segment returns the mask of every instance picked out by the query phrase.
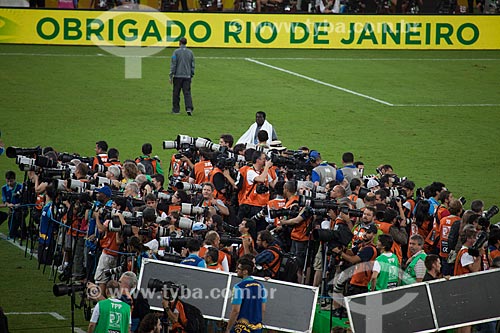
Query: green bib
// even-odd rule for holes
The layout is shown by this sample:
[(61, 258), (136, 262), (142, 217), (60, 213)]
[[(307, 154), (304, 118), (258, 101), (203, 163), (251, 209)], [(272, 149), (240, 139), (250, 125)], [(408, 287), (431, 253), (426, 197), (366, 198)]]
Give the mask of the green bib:
[(422, 252), (413, 258), (413, 259), (406, 269), (404, 275), (402, 282), (402, 285), (409, 285), (415, 283), (416, 283), (416, 278), (415, 267), (419, 260), (425, 261), (425, 259), (427, 255), (425, 252)]
[(95, 333), (109, 333), (113, 332), (122, 333), (129, 333), (130, 317), (130, 306), (122, 301), (117, 302), (107, 299), (99, 302), (99, 318), (96, 326)]
[(381, 269), (377, 278), (375, 290), (382, 290), (398, 286), (399, 280), (399, 267), (400, 269), (398, 258), (393, 252), (389, 257), (384, 254), (379, 255), (375, 260), (380, 263)]

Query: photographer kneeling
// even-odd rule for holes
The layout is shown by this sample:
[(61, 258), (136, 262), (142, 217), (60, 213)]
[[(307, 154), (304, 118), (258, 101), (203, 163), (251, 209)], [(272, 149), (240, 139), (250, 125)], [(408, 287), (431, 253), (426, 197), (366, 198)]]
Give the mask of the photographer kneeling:
[(256, 270), (254, 275), (262, 277), (268, 277), (276, 279), (281, 265), (281, 248), (274, 239), (269, 230), (263, 230), (258, 233), (257, 240), (257, 248), (262, 251), (255, 257)]
[(177, 295), (169, 295), (168, 289), (163, 295), (162, 306), (168, 318), (169, 326), (169, 332), (186, 333), (185, 329), (184, 329), (187, 325), (187, 318), (184, 311), (184, 307), (182, 303), (178, 300)]

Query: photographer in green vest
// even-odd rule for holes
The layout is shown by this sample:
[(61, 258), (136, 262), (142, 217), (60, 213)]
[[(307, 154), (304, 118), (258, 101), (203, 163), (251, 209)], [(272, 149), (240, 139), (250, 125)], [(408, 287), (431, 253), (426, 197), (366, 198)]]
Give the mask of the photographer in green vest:
[(399, 286), (399, 273), (400, 269), (398, 257), (391, 251), (393, 240), (392, 236), (385, 234), (378, 236), (377, 248), (381, 254), (375, 259), (372, 270), (372, 274), (368, 288), (370, 291), (379, 290), (383, 290), (393, 288)]
[(407, 265), (404, 274), (402, 282), (403, 285), (407, 285), (422, 281), (426, 273), (425, 260), (427, 256), (423, 249), (424, 241), (423, 236), (416, 234), (410, 237), (409, 246), (409, 251), (412, 256), (407, 260), (406, 265)]
[(130, 332), (131, 326), (131, 310), (129, 305), (119, 299), (120, 295), (120, 286), (119, 281), (111, 280), (106, 283), (106, 291), (105, 291), (107, 299), (99, 301), (96, 305), (92, 314), (88, 329), (88, 333), (106, 333), (111, 332), (122, 333), (126, 333)]

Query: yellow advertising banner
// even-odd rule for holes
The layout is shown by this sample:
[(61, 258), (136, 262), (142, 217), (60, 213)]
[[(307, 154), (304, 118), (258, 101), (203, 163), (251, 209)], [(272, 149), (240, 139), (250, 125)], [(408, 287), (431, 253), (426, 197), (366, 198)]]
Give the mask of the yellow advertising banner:
[(134, 12), (124, 11), (87, 11), (8, 9), (0, 9), (0, 43), (55, 44), (64, 45), (135, 46), (143, 47), (150, 46), (166, 47), (175, 44), (181, 36), (186, 36), (191, 47), (250, 48), (295, 48), (354, 49), (500, 49), (500, 16), (376, 16), (268, 14), (263, 15), (224, 13), (191, 13), (147, 11)]

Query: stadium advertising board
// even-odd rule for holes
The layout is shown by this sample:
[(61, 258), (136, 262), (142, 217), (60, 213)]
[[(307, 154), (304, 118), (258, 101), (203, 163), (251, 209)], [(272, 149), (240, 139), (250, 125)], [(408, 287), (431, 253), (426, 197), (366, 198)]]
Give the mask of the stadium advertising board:
[(261, 15), (214, 13), (180, 13), (176, 12), (162, 13), (153, 10), (137, 12), (113, 11), (102, 12), (94, 11), (0, 9), (0, 43), (119, 46), (155, 46), (160, 47), (175, 46), (180, 36), (187, 36), (191, 47), (268, 48), (372, 49), (500, 49), (500, 41), (497, 37), (497, 33), (500, 29), (500, 16), (375, 16), (313, 15), (275, 14)]

